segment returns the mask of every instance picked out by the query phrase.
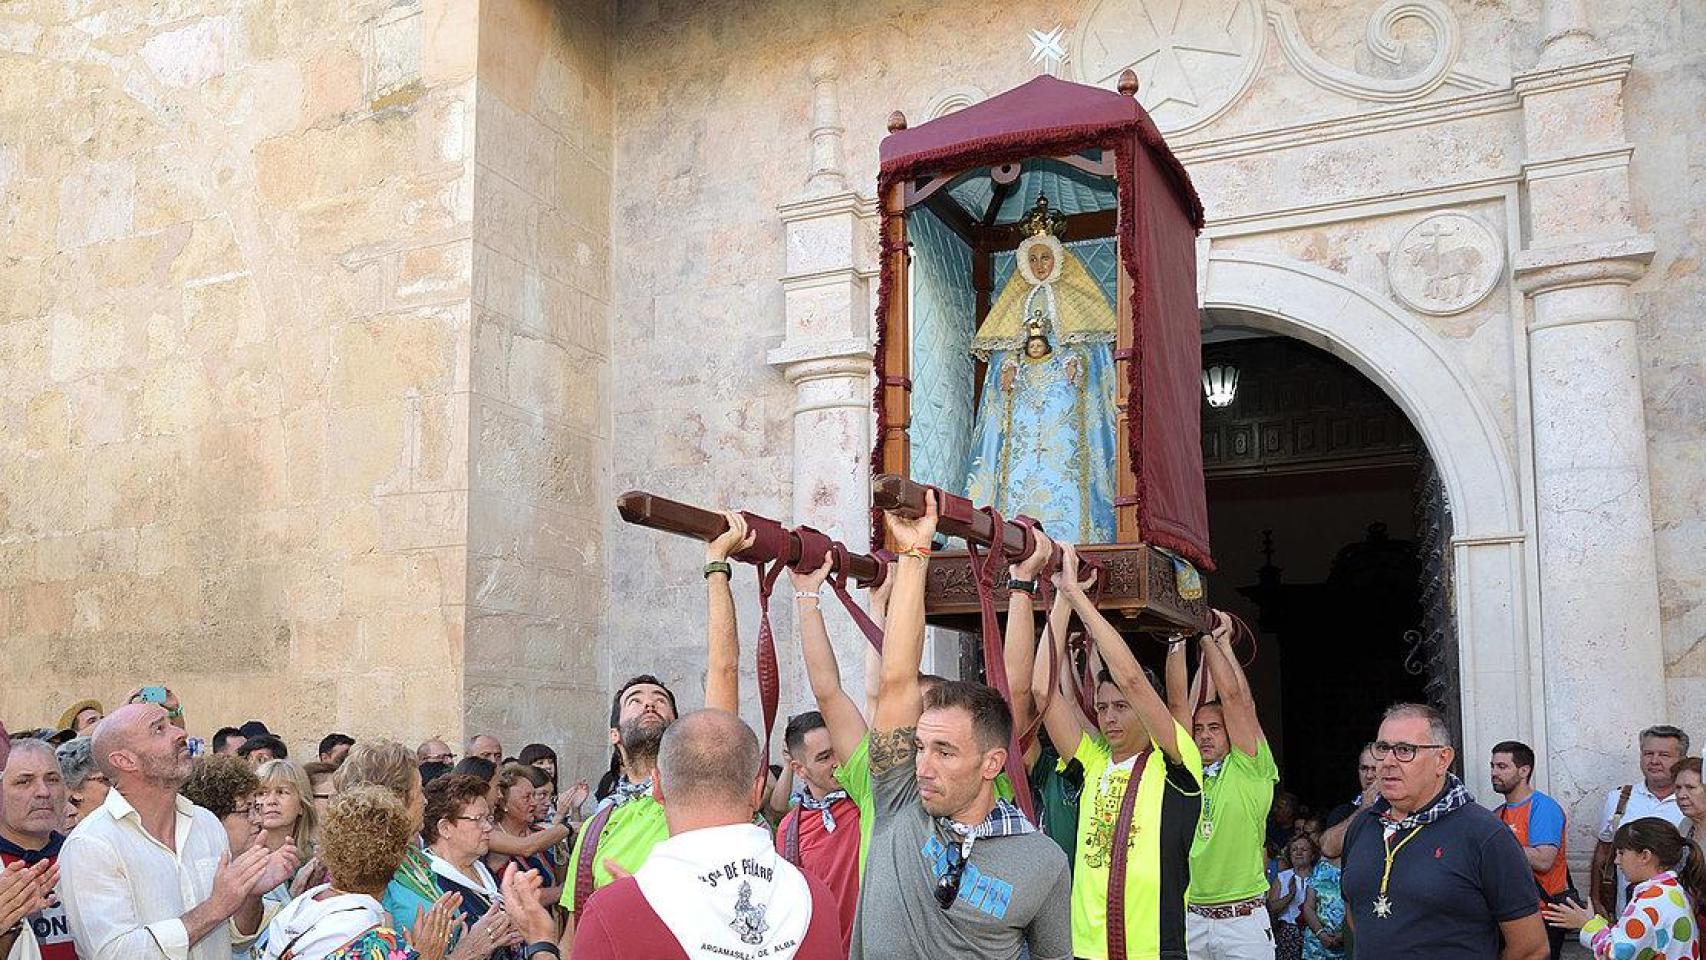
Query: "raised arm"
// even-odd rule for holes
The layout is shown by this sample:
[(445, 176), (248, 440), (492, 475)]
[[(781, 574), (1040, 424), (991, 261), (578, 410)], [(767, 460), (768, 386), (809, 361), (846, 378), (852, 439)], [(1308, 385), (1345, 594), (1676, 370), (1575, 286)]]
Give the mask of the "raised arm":
[(1216, 627), (1203, 642), (1206, 664), (1219, 696), (1228, 736), (1231, 746), (1247, 756), (1254, 756), (1263, 737), (1253, 697), (1243, 670), (1231, 648), (1232, 624), (1230, 617), (1222, 611), (1215, 611)]
[(872, 723), (870, 750), (872, 774), (876, 776), (913, 757), (913, 739), (918, 719), (922, 712), (922, 696), (918, 679), (924, 640), (924, 595), (931, 543), (939, 517), (934, 490), (926, 493), (926, 510), (923, 516), (909, 520), (890, 511), (884, 518), (899, 554), (894, 575), (895, 583), (886, 621), (879, 693)]
[(837, 659), (826, 629), (819, 593), (830, 571), (833, 559), (826, 559), (822, 567), (811, 574), (789, 573), (795, 591), (800, 643), (813, 695), (827, 727), (835, 757), (844, 763), (856, 750), (867, 732), (867, 724), (856, 703), (843, 688)]
[[(739, 642), (735, 608), (730, 586), (731, 576), (728, 572), (708, 572), (705, 577), (708, 597), (707, 668), (705, 687), (705, 707), (739, 713), (738, 677)], [(723, 511), (730, 527), (706, 546), (706, 563), (728, 564), (729, 557), (751, 545), (753, 540), (744, 518), (736, 512)]]
[[(1009, 576), (1014, 581), (1031, 583), (1032, 591), (1016, 588), (1009, 590), (1008, 616), (1004, 639), (1004, 666), (1009, 683), (1013, 721), (1017, 730), (1029, 730), (1035, 720), (1036, 706), (1032, 690), (1036, 645), (1034, 591), (1037, 579), (1052, 555), (1052, 543), (1038, 527), (1035, 531), (1035, 544), (1032, 553), (1019, 563), (1009, 567)], [(1024, 761), (1027, 768), (1035, 761), (1039, 748), (1034, 742), (1025, 754)]]
[(1033, 697), (1047, 705), (1043, 709), (1044, 727), (1058, 754), (1065, 758), (1071, 757), (1089, 728), (1069, 690), (1072, 667), (1067, 651), (1066, 629), (1069, 622), (1072, 608), (1064, 591), (1058, 589), (1060, 578), (1056, 576), (1057, 589), (1048, 620), (1048, 635), (1043, 639), (1053, 646), (1052, 662), (1060, 666), (1059, 674), (1054, 680), (1054, 688), (1050, 692), (1050, 651), (1039, 642), (1031, 683)]
[[(877, 650), (868, 646), (864, 654), (865, 702), (864, 718), (874, 717), (878, 692), (881, 684), (881, 657)], [(892, 561), (887, 564), (886, 576), (883, 581), (869, 593), (869, 613), (880, 630), (886, 625), (888, 603), (892, 593), (895, 580), (896, 564)]]
[(1188, 730), (1192, 727), (1193, 709), (1188, 673), (1187, 653), (1188, 641), (1182, 637), (1170, 640), (1165, 665), (1165, 680), (1168, 708), (1177, 723)]
[(1111, 676), (1128, 698), (1156, 744), (1174, 763), (1183, 762), (1177, 734), (1179, 727), (1159, 693), (1153, 688), (1123, 637), (1093, 604), (1077, 578), (1078, 559), (1074, 547), (1062, 546), (1061, 565), (1062, 592), (1067, 594), (1073, 608), (1085, 625)]
[(525, 836), (514, 836), (499, 830), (491, 831), (489, 848), (492, 853), (510, 856), (533, 856), (547, 850), (571, 836), (571, 829), (559, 821), (546, 828), (536, 830)]

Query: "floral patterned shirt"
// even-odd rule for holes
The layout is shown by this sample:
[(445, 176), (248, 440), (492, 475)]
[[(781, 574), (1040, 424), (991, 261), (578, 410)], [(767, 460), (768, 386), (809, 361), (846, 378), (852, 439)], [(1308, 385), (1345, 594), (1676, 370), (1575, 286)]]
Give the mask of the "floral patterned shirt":
[(418, 960), (418, 955), (402, 938), (396, 931), (381, 926), (367, 931), (346, 945), (327, 954), (325, 960)]

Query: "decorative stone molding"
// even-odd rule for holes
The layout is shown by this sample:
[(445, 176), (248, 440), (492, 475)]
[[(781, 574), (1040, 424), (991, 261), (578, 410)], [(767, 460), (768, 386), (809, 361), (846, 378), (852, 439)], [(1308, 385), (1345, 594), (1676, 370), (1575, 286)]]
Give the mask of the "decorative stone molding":
[(1237, 326), (1287, 335), (1326, 350), (1370, 377), (1408, 415), (1437, 464), (1452, 517), (1452, 613), (1458, 631), (1465, 756), (1484, 756), (1497, 741), (1516, 736), (1547, 751), (1548, 715), (1538, 687), (1542, 665), (1538, 624), (1530, 603), (1539, 596), (1516, 462), (1490, 405), (1480, 395), (1473, 379), (1434, 330), (1389, 298), (1324, 267), (1257, 251), (1218, 249), (1210, 251), (1203, 309), (1211, 316), (1234, 315)]
[(1393, 295), (1412, 309), (1429, 315), (1446, 315), (1463, 312), (1481, 301), (1494, 289), (1504, 269), (1504, 249), (1496, 234), (1478, 219), (1465, 213), (1450, 212), (1430, 215), (1403, 232), (1392, 247), (1386, 266)]
[(1383, 102), (1397, 102), (1421, 98), (1443, 85), (1451, 85), (1473, 93), (1496, 89), (1499, 84), (1476, 74), (1460, 64), (1461, 36), (1455, 15), (1441, 0), (1385, 0), (1372, 14), (1366, 26), (1366, 44), (1372, 55), (1395, 65), (1400, 63), (1400, 47), (1394, 30), (1397, 24), (1410, 18), (1425, 22), (1435, 39), (1435, 52), (1426, 65), (1408, 76), (1391, 78), (1370, 76), (1326, 61), (1309, 46), (1297, 22), (1296, 12), (1286, 0), (1267, 0), (1267, 17), (1279, 36), (1281, 49), (1291, 66), (1316, 86), (1353, 98)]
[(1430, 61), (1406, 77), (1377, 77), (1329, 62), (1310, 46), (1288, 0), (1223, 0), (1218, 4), (1165, 5), (1159, 0), (1098, 0), (1079, 23), (1072, 60), (1082, 81), (1106, 86), (1126, 68), (1140, 70), (1139, 97), (1164, 132), (1178, 134), (1201, 128), (1226, 112), (1249, 88), (1262, 64), (1269, 25), (1273, 27), (1287, 62), (1308, 81), (1324, 89), (1363, 101), (1402, 102), (1418, 99), (1445, 85), (1476, 93), (1499, 89), (1502, 85), (1461, 64), (1461, 35), (1456, 17), (1442, 0), (1385, 0), (1371, 14), (1364, 34), (1369, 53), (1390, 64), (1400, 64), (1402, 49), (1395, 30), (1399, 23), (1417, 19), (1427, 26), (1436, 41)]
[[(1656, 243), (1652, 235), (1638, 235), (1617, 239), (1576, 244), (1543, 247), (1522, 251), (1514, 259), (1513, 276), (1519, 289), (1530, 296), (1566, 288), (1609, 284), (1627, 285), (1639, 279), (1644, 274), (1656, 251)], [(1567, 319), (1551, 319), (1545, 326), (1563, 325)], [(1627, 319), (1633, 318), (1587, 317), (1586, 320)]]
[(821, 55), (811, 60), (809, 73), (813, 88), (812, 100), (811, 165), (806, 183), (808, 190), (821, 193), (844, 192), (848, 190), (844, 167), (843, 148), (844, 127), (840, 124), (837, 81), (839, 76), (838, 65), (833, 56)]
[(1632, 70), (1633, 54), (1621, 54), (1590, 60), (1580, 60), (1562, 64), (1540, 63), (1535, 69), (1514, 75), (1512, 79), (1512, 87), (1521, 97), (1612, 81), (1623, 81)]
[(987, 93), (976, 85), (962, 84), (947, 89), (937, 94), (929, 103), (925, 111), (925, 120), (933, 120), (987, 99)]
[(1541, 7), (1541, 20), (1544, 33), (1540, 60), (1540, 64), (1559, 64), (1593, 57), (1603, 52), (1599, 42), (1588, 26), (1582, 0), (1543, 0)]
[(1110, 87), (1126, 68), (1138, 70), (1141, 81), (1137, 96), (1164, 132), (1175, 133), (1199, 128), (1220, 116), (1245, 93), (1261, 66), (1266, 40), (1262, 0), (1225, 0), (1216, 4), (1165, 2), (1161, 0), (1097, 0), (1080, 20), (1070, 61), (1082, 82)]

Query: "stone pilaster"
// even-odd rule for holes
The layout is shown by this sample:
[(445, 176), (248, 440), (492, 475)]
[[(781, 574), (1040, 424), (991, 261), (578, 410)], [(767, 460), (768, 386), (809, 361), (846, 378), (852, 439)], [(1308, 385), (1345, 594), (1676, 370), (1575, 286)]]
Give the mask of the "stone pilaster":
[(1629, 285), (1641, 276), (1655, 249), (1652, 238), (1639, 233), (1632, 217), (1623, 95), (1631, 57), (1603, 57), (1572, 0), (1550, 0), (1546, 6), (1548, 37), (1539, 68), (1513, 79), (1523, 105), (1529, 243), (1514, 261), (1515, 281), (1528, 297), (1528, 340), (1545, 686), (1552, 783), (1565, 800), (1578, 802), (1571, 820), (1589, 830), (1603, 789), (1629, 777), (1636, 732), (1665, 718), (1665, 686), (1640, 363)]
[[(809, 174), (800, 195), (777, 208), (784, 225), (786, 260), (784, 277), (785, 338), (766, 358), (796, 388), (793, 415), (793, 523), (813, 526), (859, 550), (867, 546), (871, 435), (872, 312), (874, 308), (875, 202), (848, 188), (844, 170), (835, 60), (820, 56), (809, 65), (813, 91)], [(842, 667), (843, 681), (856, 698), (862, 694), (865, 640), (827, 592), (823, 607)], [(784, 659), (784, 690), (809, 690), (801, 663)]]

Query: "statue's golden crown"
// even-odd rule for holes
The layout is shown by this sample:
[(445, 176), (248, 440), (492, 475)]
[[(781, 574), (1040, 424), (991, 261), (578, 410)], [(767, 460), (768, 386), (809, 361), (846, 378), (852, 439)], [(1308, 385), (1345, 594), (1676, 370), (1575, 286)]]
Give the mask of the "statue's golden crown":
[(1028, 236), (1047, 234), (1058, 237), (1063, 233), (1066, 223), (1066, 216), (1057, 210), (1052, 209), (1045, 194), (1039, 193), (1038, 199), (1021, 224), (1022, 231)]

